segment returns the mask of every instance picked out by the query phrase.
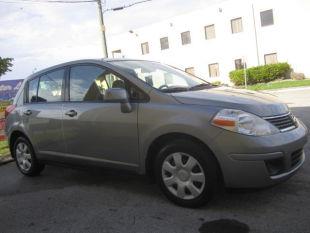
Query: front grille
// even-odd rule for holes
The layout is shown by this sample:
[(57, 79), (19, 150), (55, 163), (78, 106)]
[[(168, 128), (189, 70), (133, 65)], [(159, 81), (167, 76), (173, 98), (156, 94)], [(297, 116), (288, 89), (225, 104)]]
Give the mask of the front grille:
[(294, 151), (291, 155), (291, 167), (295, 167), (301, 160), (302, 159), (303, 149), (301, 149)]
[(293, 115), (290, 113), (288, 114), (279, 116), (269, 117), (263, 118), (275, 126), (281, 131), (283, 132), (284, 131), (290, 130), (296, 128), (296, 122), (294, 119)]

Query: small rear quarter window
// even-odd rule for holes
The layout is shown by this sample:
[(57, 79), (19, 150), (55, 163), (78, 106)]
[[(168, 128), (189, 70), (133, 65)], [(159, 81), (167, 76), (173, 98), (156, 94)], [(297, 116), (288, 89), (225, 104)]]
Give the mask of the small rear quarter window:
[(28, 82), (28, 101), (27, 101), (28, 103), (37, 102), (37, 93), (39, 78), (34, 78), (36, 79), (33, 79), (29, 81)]

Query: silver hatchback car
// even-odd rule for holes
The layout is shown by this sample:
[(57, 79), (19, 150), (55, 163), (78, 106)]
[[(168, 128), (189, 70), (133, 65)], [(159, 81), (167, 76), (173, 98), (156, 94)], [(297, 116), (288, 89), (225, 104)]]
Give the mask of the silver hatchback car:
[(152, 61), (118, 59), (120, 60), (83, 60), (65, 63), (38, 72), (25, 79), (12, 105), (7, 109), (6, 128), (10, 149), (18, 168), (23, 174), (31, 176), (38, 175), (48, 163), (60, 163), (120, 168), (148, 175), (156, 180), (165, 195), (176, 204), (189, 207), (197, 207), (210, 200), (220, 182), (227, 187), (263, 187), (273, 185), (290, 177), (300, 168), (306, 158), (303, 148), (307, 140), (307, 130), (304, 124), (294, 117), (286, 105), (277, 101), (267, 94), (216, 86), (174, 68)]

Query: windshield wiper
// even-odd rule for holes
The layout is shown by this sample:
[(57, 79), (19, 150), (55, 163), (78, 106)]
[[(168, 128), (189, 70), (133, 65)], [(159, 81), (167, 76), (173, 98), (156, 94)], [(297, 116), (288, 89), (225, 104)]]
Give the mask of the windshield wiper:
[(191, 87), (187, 90), (198, 90), (207, 89), (215, 87), (216, 86), (209, 83), (201, 83), (203, 84), (199, 84)]
[(168, 88), (160, 90), (162, 92), (166, 93), (181, 92), (187, 91), (190, 89), (186, 87), (171, 87), (169, 88)]

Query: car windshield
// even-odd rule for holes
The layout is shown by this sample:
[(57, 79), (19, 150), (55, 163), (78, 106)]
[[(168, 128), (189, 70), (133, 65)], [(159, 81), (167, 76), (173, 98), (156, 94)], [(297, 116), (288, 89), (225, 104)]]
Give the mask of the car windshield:
[(188, 74), (182, 71), (177, 69), (157, 62), (147, 61), (141, 61), (129, 60), (127, 61), (115, 61), (111, 62), (111, 63), (124, 69), (128, 72), (135, 74), (137, 77), (151, 86), (163, 92), (171, 93), (172, 92), (177, 92), (197, 90), (213, 87), (211, 86), (213, 85), (203, 80)]

